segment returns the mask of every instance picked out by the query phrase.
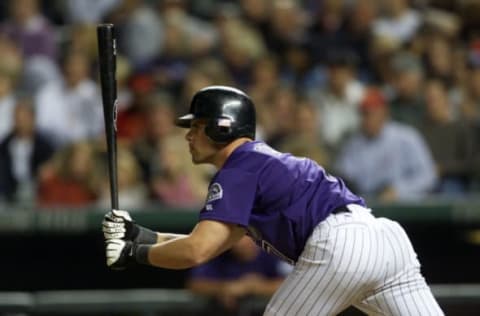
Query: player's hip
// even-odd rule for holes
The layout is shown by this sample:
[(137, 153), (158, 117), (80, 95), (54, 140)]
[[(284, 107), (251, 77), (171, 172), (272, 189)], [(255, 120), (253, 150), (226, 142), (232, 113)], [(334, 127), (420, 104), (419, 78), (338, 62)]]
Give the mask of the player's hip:
[[(372, 215), (371, 210), (359, 205), (347, 205), (347, 211), (332, 214), (316, 226), (308, 240), (298, 261), (322, 264), (332, 264), (339, 267), (345, 267), (344, 260), (352, 263), (347, 269), (362, 266), (368, 269), (374, 269), (378, 272), (383, 269), (386, 274), (394, 274), (399, 271), (392, 271), (408, 266), (419, 266), (414, 250), (404, 230), (397, 222), (384, 218), (377, 218)], [(377, 258), (378, 262), (373, 263), (372, 258)]]

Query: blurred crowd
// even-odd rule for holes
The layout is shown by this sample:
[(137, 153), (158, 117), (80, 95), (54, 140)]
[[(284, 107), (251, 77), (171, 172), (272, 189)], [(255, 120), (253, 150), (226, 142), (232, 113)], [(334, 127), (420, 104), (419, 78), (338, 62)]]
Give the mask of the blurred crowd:
[(110, 200), (101, 94), (99, 89), (96, 30), (97, 23), (114, 23), (117, 35), (118, 131), (118, 177), (121, 208), (135, 210), (154, 203), (188, 209), (202, 205), (213, 170), (207, 166), (193, 166), (184, 138), (185, 131), (173, 126), (175, 116), (187, 112), (192, 94), (207, 85), (231, 85), (246, 91), (256, 103), (258, 126), (257, 136), (277, 149), (312, 158), (333, 174), (341, 176), (355, 191), (366, 198), (385, 202), (408, 201), (432, 197), (463, 198), (480, 193), (480, 5), (479, 1), (429, 0), (204, 0), (200, 1), (178, 0), (13, 0), (0, 2), (0, 201), (39, 209), (99, 207), (108, 209)]

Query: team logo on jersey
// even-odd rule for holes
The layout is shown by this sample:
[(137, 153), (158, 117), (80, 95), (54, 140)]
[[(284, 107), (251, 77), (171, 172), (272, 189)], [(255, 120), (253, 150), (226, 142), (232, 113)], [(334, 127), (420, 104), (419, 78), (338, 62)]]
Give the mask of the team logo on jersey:
[(218, 183), (214, 183), (210, 186), (206, 201), (206, 203), (209, 203), (216, 200), (221, 199), (223, 196), (223, 190), (220, 184)]

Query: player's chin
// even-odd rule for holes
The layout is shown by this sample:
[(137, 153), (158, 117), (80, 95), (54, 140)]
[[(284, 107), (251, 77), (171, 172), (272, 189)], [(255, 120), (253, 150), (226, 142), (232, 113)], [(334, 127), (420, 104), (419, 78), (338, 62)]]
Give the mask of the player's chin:
[(207, 163), (207, 160), (204, 158), (200, 157), (197, 155), (192, 154), (192, 163), (196, 165), (201, 164)]
[(202, 163), (202, 162), (201, 158), (200, 160), (198, 156), (193, 153), (191, 155), (191, 159), (193, 164), (198, 164)]
[(203, 160), (193, 159), (193, 156), (192, 159), (193, 164), (197, 165), (206, 163), (207, 162)]

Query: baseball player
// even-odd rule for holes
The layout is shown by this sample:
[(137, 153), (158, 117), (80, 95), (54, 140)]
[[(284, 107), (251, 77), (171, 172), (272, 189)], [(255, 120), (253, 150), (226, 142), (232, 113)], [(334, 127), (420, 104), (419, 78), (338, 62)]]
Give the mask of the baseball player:
[(164, 268), (181, 269), (192, 267), (212, 259), (229, 248), (246, 234), (267, 252), (273, 254), (294, 265), (293, 270), (271, 299), (265, 311), (265, 315), (335, 315), (352, 305), (370, 315), (444, 315), (420, 272), (420, 263), (406, 233), (398, 223), (385, 218), (376, 218), (366, 206), (364, 200), (351, 192), (340, 179), (329, 174), (312, 160), (276, 151), (263, 142), (254, 140), (256, 125), (254, 104), (246, 94), (234, 88), (222, 86), (211, 86), (197, 92), (191, 102), (190, 113), (176, 119), (176, 125), (189, 129), (186, 138), (194, 164), (206, 163), (213, 164), (218, 170), (211, 181), (207, 198), (199, 216), (199, 221), (188, 236), (154, 232), (133, 222), (127, 211), (112, 210), (104, 217), (103, 230), (106, 241), (107, 265), (113, 268), (124, 268), (130, 261)]

